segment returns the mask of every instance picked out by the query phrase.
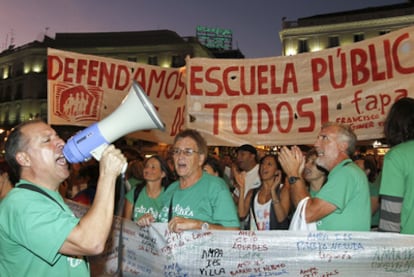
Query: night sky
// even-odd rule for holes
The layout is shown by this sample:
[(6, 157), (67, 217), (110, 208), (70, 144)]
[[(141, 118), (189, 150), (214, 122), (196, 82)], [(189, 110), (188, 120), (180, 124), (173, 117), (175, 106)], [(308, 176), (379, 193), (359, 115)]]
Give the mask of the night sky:
[(41, 40), (44, 34), (54, 37), (55, 33), (74, 32), (95, 32), (138, 31), (168, 29), (176, 32), (181, 36), (195, 36), (197, 26), (216, 27), (233, 30), (233, 48), (238, 48), (248, 58), (278, 56), (282, 53), (279, 33), (283, 16), (290, 20), (322, 14), (401, 3), (407, 2), (403, 0), (291, 0), (287, 1), (275, 0), (179, 0), (31, 0), (0, 0), (0, 51), (4, 50), (11, 42), (12, 37), (15, 46), (19, 46), (37, 40)]

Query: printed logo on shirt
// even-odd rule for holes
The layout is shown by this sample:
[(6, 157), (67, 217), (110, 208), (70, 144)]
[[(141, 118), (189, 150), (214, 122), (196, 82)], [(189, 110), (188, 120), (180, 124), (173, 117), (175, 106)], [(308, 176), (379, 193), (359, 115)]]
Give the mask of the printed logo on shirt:
[(194, 213), (188, 205), (186, 208), (182, 207), (178, 204), (174, 207), (174, 211), (176, 215), (184, 217), (193, 217), (194, 215)]
[(70, 266), (70, 267), (75, 268), (77, 267), (84, 262), (84, 259), (81, 257), (77, 258), (79, 257), (67, 257), (67, 260)]
[(141, 205), (140, 207), (136, 207), (134, 211), (135, 213), (135, 217), (136, 217), (141, 214), (151, 213), (155, 219), (156, 218), (157, 218), (159, 213), (158, 212), (157, 210), (152, 207), (147, 208)]

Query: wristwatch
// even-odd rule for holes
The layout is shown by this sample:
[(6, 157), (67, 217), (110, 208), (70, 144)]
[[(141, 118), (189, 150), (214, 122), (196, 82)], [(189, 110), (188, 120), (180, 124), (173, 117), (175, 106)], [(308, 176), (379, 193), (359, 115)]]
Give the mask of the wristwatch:
[(299, 178), (301, 177), (294, 176), (290, 176), (288, 179), (288, 183), (291, 185), (295, 184), (297, 180), (301, 179)]
[(201, 226), (201, 230), (203, 231), (207, 231), (209, 228), (209, 223), (205, 222), (203, 222), (203, 224)]

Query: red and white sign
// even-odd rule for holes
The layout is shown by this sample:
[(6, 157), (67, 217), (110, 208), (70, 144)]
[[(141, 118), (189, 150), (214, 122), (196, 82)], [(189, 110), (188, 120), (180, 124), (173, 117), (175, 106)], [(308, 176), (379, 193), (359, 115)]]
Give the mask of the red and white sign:
[[(184, 74), (182, 69), (165, 68), (135, 63), (119, 60), (52, 49), (48, 49), (48, 120), (49, 124), (61, 125), (88, 126), (110, 115), (120, 104), (129, 91), (134, 79), (139, 83), (158, 112), (166, 128), (165, 132), (157, 130), (140, 131), (129, 135), (150, 141), (171, 143), (174, 137), (184, 126), (184, 113), (186, 97)], [(132, 122), (141, 118), (131, 118)], [(128, 124), (128, 122), (119, 122), (119, 124)]]
[(171, 143), (175, 135), (184, 128), (193, 128), (199, 130), (211, 145), (237, 146), (241, 144), (268, 145), (313, 144), (323, 122), (333, 121), (351, 124), (360, 140), (381, 138), (385, 116), (393, 103), (401, 97), (414, 97), (414, 26), (347, 46), (293, 56), (275, 57), (256, 59), (215, 59), (199, 58), (187, 59), (186, 68), (175, 69), (159, 67), (94, 56), (49, 49), (48, 56), (48, 77), (49, 123), (53, 124), (86, 126), (107, 116), (119, 105), (135, 79), (140, 84), (158, 111), (166, 127), (166, 132), (155, 130), (133, 134), (137, 138), (158, 142)]
[(407, 28), (390, 34), (343, 47), (292, 56), (256, 59), (232, 60), (195, 58), (187, 61), (187, 89), (189, 94), (187, 98), (188, 115), (193, 119), (186, 126), (201, 130), (211, 145), (237, 145), (248, 143), (255, 145), (313, 144), (323, 122), (333, 121), (351, 124), (360, 140), (383, 137), (383, 122), (389, 108), (399, 98), (409, 96), (413, 97), (414, 49), (414, 28)]

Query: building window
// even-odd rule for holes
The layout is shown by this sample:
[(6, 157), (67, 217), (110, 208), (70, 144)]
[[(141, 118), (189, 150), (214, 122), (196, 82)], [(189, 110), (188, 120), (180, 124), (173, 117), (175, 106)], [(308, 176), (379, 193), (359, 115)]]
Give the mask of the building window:
[(391, 31), (380, 31), (379, 34), (380, 36), (383, 35), (387, 34)]
[(9, 65), (8, 68), (8, 74), (7, 78), (9, 78), (13, 77), (13, 73), (12, 69), (13, 69), (12, 65)]
[(9, 101), (11, 101), (12, 92), (12, 88), (11, 85), (7, 85), (6, 90), (5, 96), (4, 98), (6, 102)]
[(358, 33), (360, 34), (354, 34), (354, 42), (356, 42), (363, 41), (364, 39), (364, 34), (362, 33)]
[(148, 58), (148, 64), (151, 65), (158, 65), (158, 60), (157, 56), (151, 56), (149, 57)]
[(329, 37), (328, 44), (328, 48), (331, 48), (339, 46), (339, 37), (337, 36), (331, 36), (333, 37)]
[(185, 65), (185, 61), (183, 57), (177, 55), (173, 55), (175, 56), (172, 56), (172, 67), (181, 67)]
[(302, 39), (298, 41), (298, 53), (302, 53), (309, 52), (309, 50), (308, 41), (306, 39)]
[(22, 100), (23, 98), (23, 86), (21, 83), (17, 84), (16, 91), (16, 92), (14, 96), (14, 100)]
[(23, 75), (23, 72), (24, 66), (23, 62), (19, 62), (19, 63), (15, 65), (15, 72), (14, 76), (19, 76)]

